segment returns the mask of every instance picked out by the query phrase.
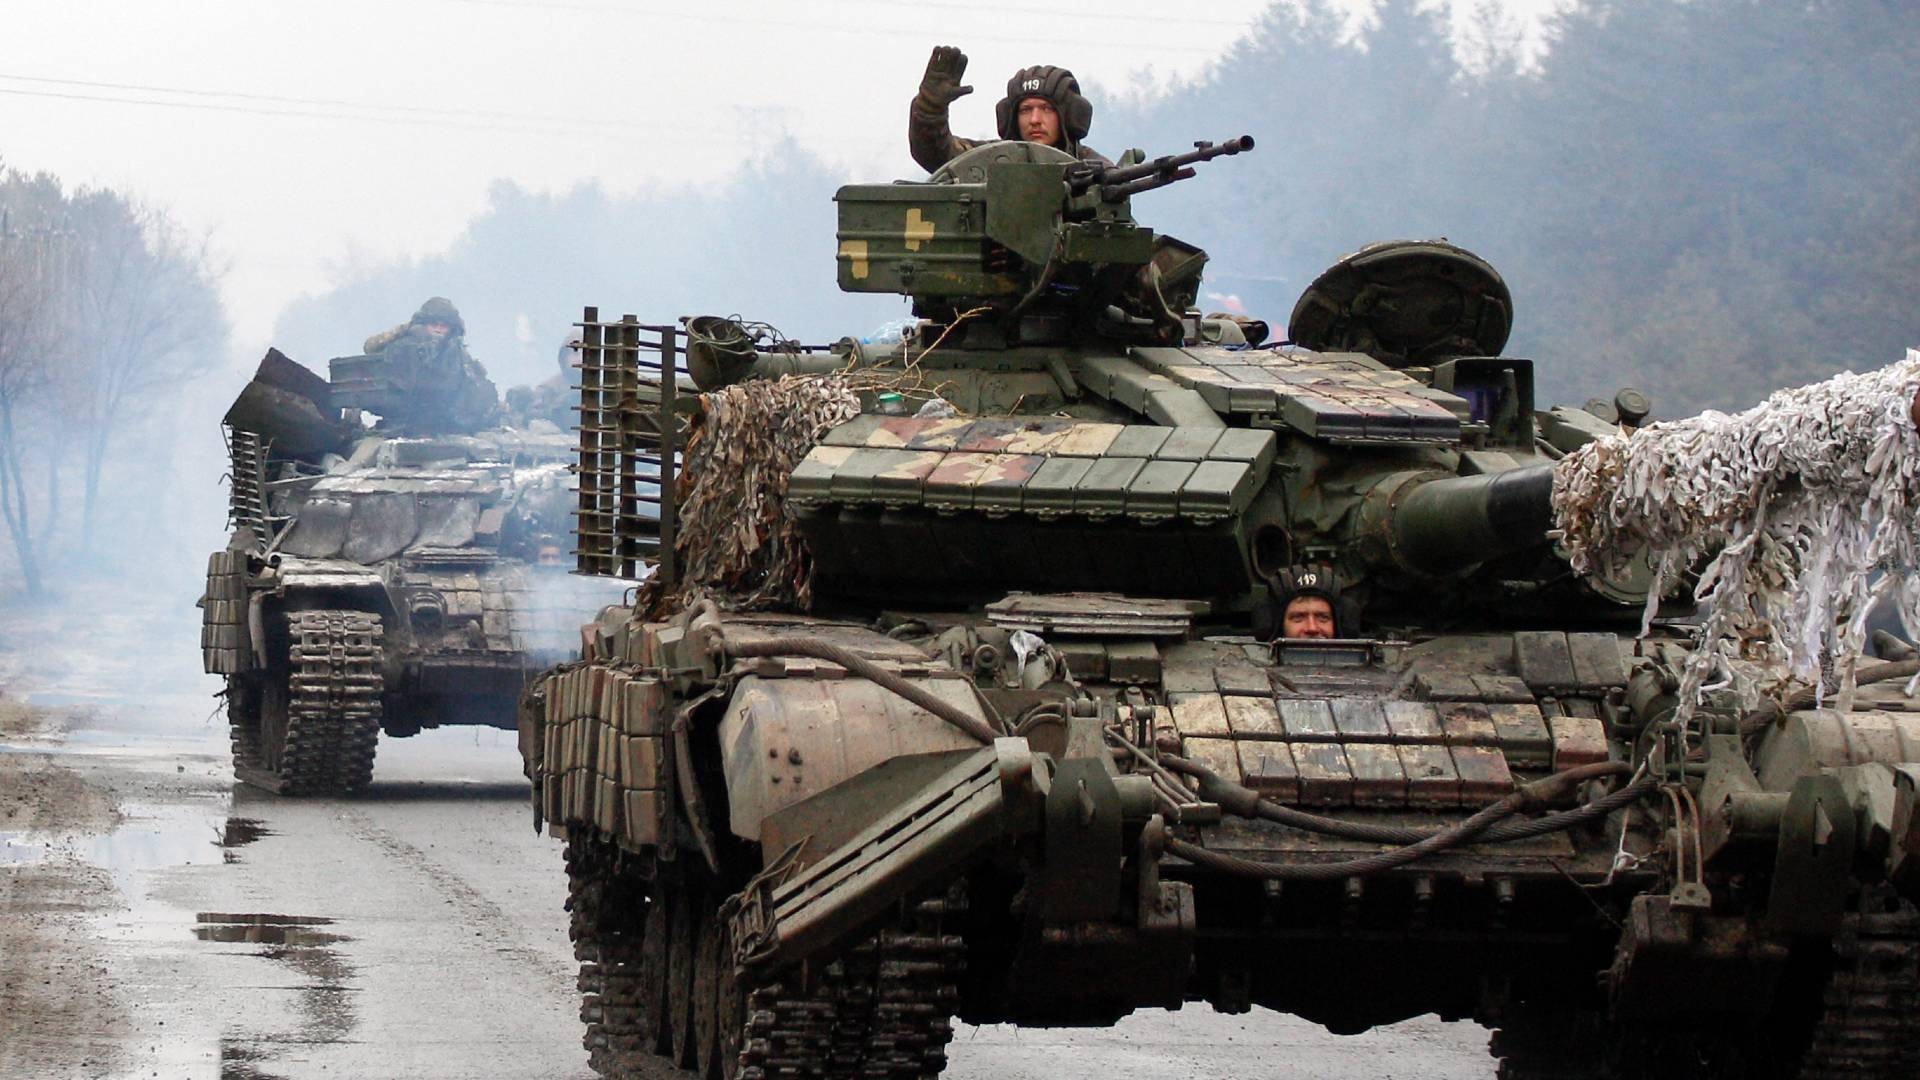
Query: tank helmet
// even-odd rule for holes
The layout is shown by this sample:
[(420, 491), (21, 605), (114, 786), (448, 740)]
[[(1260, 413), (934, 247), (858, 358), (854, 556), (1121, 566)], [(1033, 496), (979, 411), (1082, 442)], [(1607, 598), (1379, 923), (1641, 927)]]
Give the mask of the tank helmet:
[(1021, 69), (1010, 78), (1005, 96), (995, 105), (999, 137), (1008, 140), (1019, 140), (1018, 104), (1029, 97), (1040, 97), (1052, 104), (1060, 116), (1063, 136), (1069, 146), (1076, 145), (1088, 135), (1092, 114), (1092, 104), (1082, 94), (1076, 78), (1070, 70), (1052, 65), (1038, 65)]
[(1357, 612), (1351, 611), (1343, 600), (1337, 576), (1330, 565), (1323, 564), (1295, 565), (1269, 577), (1276, 605), (1270, 609), (1274, 634), (1282, 633), (1287, 610), (1295, 600), (1305, 597), (1316, 597), (1324, 600), (1332, 612), (1335, 637), (1346, 637), (1357, 623)]
[(1338, 582), (1330, 567), (1322, 565), (1291, 566), (1275, 575), (1276, 594), (1283, 607), (1298, 598), (1305, 596), (1317, 596), (1337, 607), (1340, 597)]
[(435, 296), (425, 301), (410, 319), (410, 325), (424, 325), (430, 323), (440, 323), (448, 326), (454, 336), (464, 336), (464, 324), (459, 313), (451, 301), (443, 297)]

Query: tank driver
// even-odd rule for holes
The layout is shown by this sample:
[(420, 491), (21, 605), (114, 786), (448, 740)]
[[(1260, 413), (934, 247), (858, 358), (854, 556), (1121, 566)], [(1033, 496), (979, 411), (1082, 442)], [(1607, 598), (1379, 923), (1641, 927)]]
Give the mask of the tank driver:
[(1340, 601), (1338, 585), (1331, 570), (1325, 567), (1308, 566), (1293, 568), (1278, 575), (1278, 593), (1281, 599), (1278, 636), (1288, 639), (1329, 639), (1341, 636)]
[[(1045, 143), (1093, 163), (1110, 164), (1107, 159), (1082, 143), (1090, 127), (1092, 108), (1071, 71), (1048, 64), (1022, 68), (1008, 81), (1006, 95), (996, 105), (998, 139)], [(950, 103), (972, 92), (973, 88), (962, 84), (968, 57), (955, 46), (935, 46), (919, 89), (910, 106), (909, 147), (916, 162), (931, 173), (982, 141), (953, 136), (949, 124)]]

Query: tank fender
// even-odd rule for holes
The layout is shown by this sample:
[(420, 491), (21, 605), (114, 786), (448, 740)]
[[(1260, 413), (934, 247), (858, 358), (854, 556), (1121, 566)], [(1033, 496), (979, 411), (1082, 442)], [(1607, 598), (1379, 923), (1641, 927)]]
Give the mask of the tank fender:
[[(727, 792), (729, 829), (742, 840), (761, 841), (764, 820), (780, 811), (834, 791), (869, 770), (900, 758), (979, 748), (978, 742), (946, 721), (869, 681), (853, 678), (766, 677), (750, 674), (738, 680), (718, 729)], [(959, 672), (902, 676), (954, 707), (987, 722), (977, 695)], [(848, 805), (834, 808), (829, 801), (812, 802), (811, 810), (856, 825), (887, 809), (862, 795), (864, 785), (841, 792)]]

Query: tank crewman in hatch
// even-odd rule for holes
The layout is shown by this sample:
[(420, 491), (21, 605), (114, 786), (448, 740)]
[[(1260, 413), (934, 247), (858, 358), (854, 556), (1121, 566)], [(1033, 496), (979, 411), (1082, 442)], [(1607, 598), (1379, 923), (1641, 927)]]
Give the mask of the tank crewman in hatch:
[(421, 433), (473, 432), (498, 421), (500, 409), (499, 395), (483, 366), (469, 355), (464, 345), (464, 323), (454, 305), (444, 297), (433, 297), (424, 302), (408, 322), (369, 337), (364, 344), (365, 354), (387, 360), (405, 405), (382, 415), (404, 428)]
[(1324, 567), (1307, 566), (1292, 568), (1278, 575), (1276, 583), (1281, 600), (1278, 632), (1280, 637), (1290, 639), (1329, 639), (1343, 636), (1339, 611), (1340, 601), (1338, 586), (1331, 569)]
[[(1090, 127), (1092, 108), (1071, 71), (1050, 65), (1041, 65), (1020, 69), (1008, 82), (1006, 96), (995, 106), (999, 139), (1043, 142), (1090, 162), (1110, 164), (1105, 158), (1082, 143)], [(949, 128), (949, 106), (974, 88), (961, 84), (968, 59), (963, 52), (954, 46), (937, 46), (933, 50), (920, 87), (910, 106), (909, 147), (916, 162), (931, 173), (980, 142), (954, 136)]]

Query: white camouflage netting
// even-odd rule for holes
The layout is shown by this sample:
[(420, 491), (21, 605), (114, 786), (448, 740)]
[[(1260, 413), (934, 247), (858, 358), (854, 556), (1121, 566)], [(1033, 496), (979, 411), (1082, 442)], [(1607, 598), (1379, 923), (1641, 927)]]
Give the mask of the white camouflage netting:
[(1790, 677), (1850, 693), (1871, 607), (1885, 595), (1894, 595), (1906, 626), (1920, 629), (1920, 575), (1913, 574), (1920, 548), (1920, 435), (1912, 411), (1920, 383), (1920, 351), (1909, 350), (1904, 360), (1886, 368), (1777, 392), (1758, 406), (1736, 415), (1712, 412), (1597, 440), (1557, 463), (1552, 507), (1574, 570), (1619, 569), (1629, 560), (1650, 553), (1660, 571), (1656, 599), (1679, 574), (1711, 552), (1694, 595), (1711, 605), (1679, 694), (1688, 712), (1704, 686), (1731, 678), (1736, 657), (1784, 664)]

